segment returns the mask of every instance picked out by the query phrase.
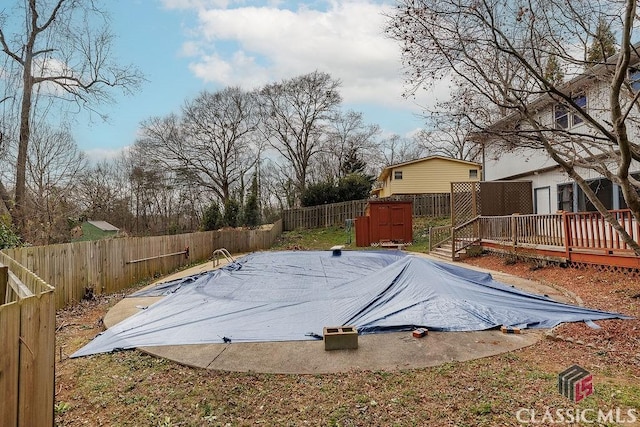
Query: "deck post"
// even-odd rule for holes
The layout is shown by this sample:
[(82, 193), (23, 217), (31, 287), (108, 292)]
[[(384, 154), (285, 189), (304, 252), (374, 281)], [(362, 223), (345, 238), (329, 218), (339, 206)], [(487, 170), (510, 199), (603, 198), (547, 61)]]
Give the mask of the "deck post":
[(515, 249), (516, 246), (518, 242), (517, 235), (517, 218), (519, 215), (519, 213), (513, 213), (511, 217), (511, 235), (513, 248)]
[(455, 261), (456, 253), (456, 249), (455, 230), (455, 226), (452, 226), (451, 229), (451, 248), (452, 246), (451, 253), (451, 257), (452, 261)]
[(564, 235), (565, 257), (567, 261), (570, 261), (570, 254), (571, 238), (571, 234), (570, 227), (568, 219), (568, 215), (566, 211), (562, 211), (562, 220)]
[(450, 192), (450, 209), (451, 223), (452, 227), (455, 227), (456, 223), (455, 222), (454, 201), (454, 184), (452, 181), (450, 184), (451, 189)]

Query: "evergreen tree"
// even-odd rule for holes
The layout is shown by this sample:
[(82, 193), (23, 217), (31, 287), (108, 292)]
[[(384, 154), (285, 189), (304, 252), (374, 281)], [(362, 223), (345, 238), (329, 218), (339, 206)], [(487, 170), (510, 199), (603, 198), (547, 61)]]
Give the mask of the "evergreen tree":
[(366, 199), (369, 198), (372, 185), (373, 178), (360, 173), (353, 173), (346, 176), (339, 181), (337, 189), (339, 201), (345, 201)]
[(250, 227), (254, 227), (260, 225), (260, 213), (258, 201), (258, 186), (257, 173), (255, 173), (251, 185), (249, 194), (247, 197), (246, 203), (244, 209), (244, 225)]
[(357, 147), (351, 147), (346, 154), (344, 158), (341, 163), (340, 171), (343, 177), (353, 173), (364, 174), (367, 164), (363, 159), (358, 156)]
[(0, 218), (0, 249), (4, 249), (16, 247), (21, 245), (21, 239), (9, 225), (5, 224), (2, 218)]
[(591, 63), (600, 63), (617, 53), (617, 49), (615, 37), (609, 25), (601, 18), (598, 23), (593, 41), (587, 52), (587, 61)]
[(204, 231), (208, 231), (220, 229), (223, 223), (221, 213), (217, 202), (212, 202), (205, 210), (203, 213), (202, 227)]
[(224, 225), (231, 227), (238, 227), (241, 217), (241, 205), (235, 198), (231, 198), (225, 201), (224, 210)]
[(321, 205), (331, 203), (335, 203), (340, 201), (338, 194), (337, 188), (332, 181), (328, 181), (309, 185), (304, 190), (301, 197), (301, 205), (304, 207)]
[(555, 55), (551, 55), (548, 60), (545, 68), (544, 77), (551, 83), (556, 86), (563, 83), (565, 75), (561, 68), (557, 58)]

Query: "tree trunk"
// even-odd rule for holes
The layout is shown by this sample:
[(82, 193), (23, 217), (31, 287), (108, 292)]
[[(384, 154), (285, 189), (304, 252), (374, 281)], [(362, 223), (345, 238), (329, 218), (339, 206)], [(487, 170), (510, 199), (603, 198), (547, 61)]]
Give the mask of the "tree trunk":
[(32, 100), (33, 79), (31, 73), (32, 67), (33, 37), (31, 37), (25, 48), (25, 58), (23, 66), (23, 89), (20, 116), (20, 124), (18, 150), (16, 169), (15, 194), (15, 204), (13, 208), (13, 221), (21, 235), (25, 228), (25, 216), (26, 180), (26, 166), (29, 140), (30, 138), (30, 119)]

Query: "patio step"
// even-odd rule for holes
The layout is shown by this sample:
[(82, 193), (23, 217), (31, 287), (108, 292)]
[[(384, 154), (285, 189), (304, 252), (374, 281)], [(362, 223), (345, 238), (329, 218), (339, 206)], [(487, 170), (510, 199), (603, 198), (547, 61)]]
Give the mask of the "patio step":
[[(448, 244), (444, 244), (431, 250), (430, 254), (439, 258), (450, 260), (452, 259), (452, 253), (453, 249), (450, 243)], [(455, 259), (459, 259), (459, 255), (457, 255)]]

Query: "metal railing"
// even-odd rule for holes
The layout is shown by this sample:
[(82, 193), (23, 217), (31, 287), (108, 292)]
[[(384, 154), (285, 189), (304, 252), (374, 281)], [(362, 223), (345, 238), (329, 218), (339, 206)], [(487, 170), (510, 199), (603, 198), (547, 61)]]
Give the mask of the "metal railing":
[(218, 266), (221, 258), (224, 257), (227, 261), (229, 263), (235, 263), (235, 260), (226, 248), (220, 248), (215, 250), (214, 251), (212, 256), (213, 260), (214, 266)]

